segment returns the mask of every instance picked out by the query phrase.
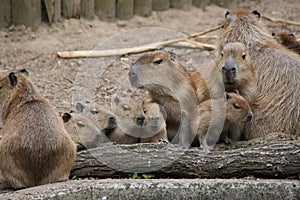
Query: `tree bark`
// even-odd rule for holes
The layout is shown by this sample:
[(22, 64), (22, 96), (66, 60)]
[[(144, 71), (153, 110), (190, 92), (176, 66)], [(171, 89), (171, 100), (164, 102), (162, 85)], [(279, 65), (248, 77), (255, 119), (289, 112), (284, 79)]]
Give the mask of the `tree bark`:
[(153, 174), (157, 178), (235, 178), (251, 176), (262, 178), (298, 178), (300, 173), (300, 140), (288, 141), (273, 143), (256, 147), (221, 151), (213, 151), (207, 154), (197, 148), (193, 148), (186, 150), (174, 145), (168, 144), (149, 144), (119, 145), (107, 144), (101, 147), (80, 152), (77, 155), (77, 159), (71, 173), (71, 176), (84, 177), (126, 177), (135, 172), (140, 173)]
[(170, 0), (170, 7), (172, 8), (181, 9), (187, 11), (191, 10), (192, 4), (192, 0)]
[(56, 21), (60, 20), (61, 16), (61, 0), (44, 0), (45, 5), (47, 14), (47, 17), (50, 24), (53, 23), (58, 22)]
[(61, 6), (62, 14), (65, 18), (69, 19), (70, 18), (80, 18), (80, 0), (60, 0), (62, 1)]
[(5, 27), (9, 26), (9, 25), (11, 22), (11, 7), (10, 0), (1, 0), (0, 3), (0, 29)]
[(152, 0), (152, 9), (155, 11), (163, 11), (169, 9), (169, 5), (170, 6), (169, 0)]
[(134, 0), (134, 14), (146, 17), (150, 16), (152, 12), (152, 0), (146, 0), (140, 1), (142, 0)]
[(116, 0), (95, 0), (95, 14), (100, 18), (98, 19), (105, 20), (110, 20), (115, 18), (116, 8)]
[(196, 7), (204, 9), (207, 7), (205, 6), (208, 6), (210, 2), (210, 0), (193, 0), (193, 5)]
[(134, 14), (134, 0), (118, 0), (116, 4), (116, 17), (119, 19), (123, 20), (127, 20), (132, 18)]
[(80, 13), (83, 18), (89, 19), (93, 19), (95, 10), (95, 5), (94, 7), (95, 3), (94, 0), (81, 0), (80, 11), (82, 13)]

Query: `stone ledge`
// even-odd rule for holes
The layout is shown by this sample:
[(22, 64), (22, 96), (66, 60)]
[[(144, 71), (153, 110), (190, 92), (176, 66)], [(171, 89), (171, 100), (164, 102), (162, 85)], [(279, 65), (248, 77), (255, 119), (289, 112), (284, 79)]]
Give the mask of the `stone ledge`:
[(300, 180), (274, 180), (268, 179), (256, 180), (234, 179), (134, 179), (103, 179), (101, 180), (77, 180), (51, 184), (21, 190), (0, 195), (0, 199), (8, 199), (12, 200), (23, 199), (48, 199), (63, 200), (92, 199), (168, 199), (172, 200), (177, 199), (260, 199), (300, 199)]

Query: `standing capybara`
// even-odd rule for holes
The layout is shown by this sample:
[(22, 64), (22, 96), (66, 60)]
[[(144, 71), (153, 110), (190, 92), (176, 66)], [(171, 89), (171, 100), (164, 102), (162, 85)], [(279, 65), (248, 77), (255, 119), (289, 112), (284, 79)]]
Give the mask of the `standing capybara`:
[(233, 143), (241, 139), (241, 132), (245, 124), (252, 119), (252, 114), (251, 109), (249, 105), (246, 100), (235, 91), (235, 93), (230, 93), (224, 92), (225, 98), (214, 99), (210, 99), (203, 102), (199, 105), (200, 112), (199, 127), (197, 135), (200, 143), (203, 149), (208, 152), (209, 150), (209, 146), (213, 145), (218, 142)]
[(144, 131), (143, 130), (145, 137), (141, 138), (141, 143), (154, 143), (162, 141), (168, 142), (167, 132), (166, 127), (165, 118), (166, 120), (166, 112), (164, 108), (156, 103), (152, 102), (147, 102), (143, 104), (143, 108), (145, 116)]
[(65, 128), (68, 133), (77, 146), (77, 151), (79, 151), (85, 149), (93, 148), (97, 147), (101, 144), (109, 141), (105, 135), (99, 130), (92, 120), (88, 119), (88, 118), (76, 113), (72, 112), (68, 113), (67, 112), (63, 114), (62, 119), (63, 119)]
[(83, 104), (81, 103), (77, 103), (76, 106), (76, 112), (77, 112), (90, 119), (94, 121), (94, 122), (101, 132), (107, 135), (114, 131), (114, 130), (116, 127), (116, 118), (114, 114), (108, 109), (103, 106), (93, 103), (87, 103)]
[(244, 139), (249, 139), (265, 135), (271, 132), (282, 132), (300, 135), (300, 109), (299, 111), (300, 100), (299, 96), (300, 92), (300, 57), (295, 53), (278, 44), (274, 38), (268, 33), (260, 22), (260, 14), (258, 11), (240, 10), (235, 12), (226, 12), (223, 28), (220, 32), (218, 40), (218, 50), (220, 54), (224, 38), (230, 42), (242, 42), (246, 41), (251, 44), (247, 48), (255, 70), (255, 77), (257, 84), (257, 97), (253, 102), (252, 108), (254, 116), (252, 121), (246, 125)]
[(112, 103), (112, 110), (116, 117), (117, 122), (117, 126), (114, 131), (107, 135), (110, 140), (117, 143), (124, 144), (130, 144), (139, 143), (141, 138), (143, 137), (143, 129), (145, 117), (142, 106), (134, 99), (130, 97), (122, 98), (116, 95), (114, 95)]
[(2, 133), (3, 137), (0, 143), (0, 168), (3, 175), (10, 185), (16, 189), (30, 187), (55, 182), (68, 180), (71, 168), (73, 166), (76, 154), (76, 148), (75, 144), (64, 128), (62, 120), (55, 111), (52, 105), (44, 99), (42, 97), (33, 84), (22, 72), (12, 72), (8, 75), (0, 80), (0, 103), (1, 117), (4, 125)]
[(157, 103), (165, 108), (167, 115), (167, 119), (166, 119), (168, 139), (173, 143), (178, 143), (184, 147), (189, 147), (196, 135), (198, 125), (192, 122), (198, 118), (198, 100), (195, 91), (195, 86), (187, 70), (181, 65), (179, 60), (175, 53), (164, 50), (158, 50), (143, 55), (139, 58), (137, 60), (131, 68), (129, 74), (129, 78), (132, 86), (138, 88), (147, 89), (150, 101)]
[(272, 35), (276, 40), (277, 42), (285, 47), (290, 50), (293, 51), (299, 55), (300, 55), (300, 41), (298, 41), (295, 35), (291, 33), (281, 32), (277, 33), (272, 33)]
[(225, 87), (225, 92), (233, 92), (234, 90), (238, 90), (241, 96), (242, 96), (246, 99), (248, 103), (252, 102), (256, 95), (256, 83), (254, 75), (254, 71), (253, 64), (246, 49), (246, 45), (242, 43), (238, 42), (228, 43), (225, 39), (224, 45), (220, 54), (215, 61), (217, 69), (221, 74), (224, 86), (223, 85), (220, 87)]

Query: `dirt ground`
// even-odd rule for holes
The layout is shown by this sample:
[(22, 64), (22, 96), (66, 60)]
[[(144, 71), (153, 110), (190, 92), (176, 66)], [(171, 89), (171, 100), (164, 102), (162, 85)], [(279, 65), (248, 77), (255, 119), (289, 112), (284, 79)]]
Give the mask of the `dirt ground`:
[[(224, 18), (224, 14), (228, 8), (222, 8), (211, 4), (203, 10), (194, 7), (188, 12), (172, 9), (162, 12), (153, 12), (151, 16), (147, 18), (136, 16), (132, 20), (124, 21), (103, 22), (95, 19), (91, 21), (71, 19), (52, 25), (43, 24), (36, 32), (22, 26), (9, 28), (0, 32), (0, 75), (2, 76), (13, 70), (25, 68), (30, 72), (31, 78), (44, 96), (54, 104), (59, 112), (68, 111), (76, 101), (84, 100), (95, 101), (101, 103), (109, 103), (112, 94), (120, 90), (121, 95), (132, 94), (130, 88), (125, 90), (117, 84), (120, 79), (127, 79), (126, 75), (131, 63), (140, 55), (135, 55), (124, 58), (117, 57), (106, 59), (60, 59), (55, 55), (59, 51), (73, 50), (110, 49), (120, 47), (127, 47), (174, 38), (206, 30), (220, 24)], [(264, 15), (283, 19), (296, 21), (300, 19), (300, 3), (296, 0), (282, 1), (265, 0), (258, 4), (254, 1), (239, 4), (238, 7), (256, 9)], [(215, 53), (200, 50), (180, 49), (174, 50), (195, 67), (199, 66), (212, 58)], [(277, 24), (266, 22), (270, 32), (287, 31), (300, 35), (300, 28), (296, 26), (281, 26)], [(135, 29), (145, 27), (157, 27), (166, 28), (151, 33), (150, 28), (143, 31)], [(200, 40), (199, 41), (214, 44), (215, 39)], [(217, 31), (210, 34), (217, 35)], [(197, 57), (196, 62), (192, 59)], [(87, 80), (92, 83), (86, 84)]]
[[(106, 22), (100, 21), (96, 18), (91, 21), (83, 19), (75, 19), (65, 20), (53, 25), (44, 24), (35, 32), (22, 26), (9, 28), (0, 32), (0, 77), (6, 75), (11, 71), (24, 68), (28, 70), (31, 78), (43, 95), (54, 104), (58, 112), (62, 113), (70, 110), (77, 101), (83, 101), (87, 100), (109, 105), (111, 97), (114, 93), (124, 96), (134, 94), (140, 97), (143, 91), (135, 91), (130, 87), (127, 76), (130, 65), (141, 55), (133, 55), (126, 57), (116, 57), (92, 59), (61, 59), (56, 56), (57, 51), (76, 50), (109, 49), (124, 47), (131, 47), (173, 38), (179, 38), (185, 35), (203, 31), (218, 25), (223, 21), (225, 12), (230, 9), (211, 5), (203, 9), (193, 7), (189, 12), (172, 9), (162, 12), (153, 12), (151, 16), (147, 18), (136, 16), (132, 20)], [(300, 2), (296, 0), (261, 0), (260, 3), (250, 1), (238, 4), (240, 8), (257, 9), (261, 14), (272, 17), (300, 22)], [(176, 49), (175, 50), (191, 68), (200, 66), (214, 57), (214, 51), (209, 52), (197, 49)], [(300, 35), (300, 27), (290, 25), (284, 26), (264, 21), (270, 33), (284, 31)], [(199, 41), (206, 43), (214, 44), (215, 39), (204, 39)], [(208, 35), (217, 35), (217, 31)]]

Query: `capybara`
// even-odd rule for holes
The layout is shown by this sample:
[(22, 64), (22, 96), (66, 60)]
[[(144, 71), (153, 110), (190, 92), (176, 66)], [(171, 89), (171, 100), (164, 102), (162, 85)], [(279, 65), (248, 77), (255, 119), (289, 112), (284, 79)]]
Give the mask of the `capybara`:
[(67, 112), (63, 114), (62, 119), (63, 119), (65, 128), (68, 133), (77, 146), (77, 151), (80, 151), (84, 149), (94, 148), (97, 147), (103, 143), (107, 142), (109, 141), (105, 135), (100, 131), (93, 121), (86, 117), (76, 113), (72, 112)]
[(87, 103), (77, 103), (75, 107), (76, 107), (76, 111), (84, 116), (85, 116), (94, 121), (95, 125), (96, 124), (100, 131), (106, 135), (111, 134), (109, 133), (113, 132), (116, 127), (116, 118), (115, 116), (110, 110), (103, 106), (95, 103), (85, 102)]
[(112, 112), (116, 115), (117, 126), (114, 131), (107, 135), (110, 140), (117, 143), (122, 144), (128, 144), (139, 143), (143, 133), (143, 129), (145, 118), (144, 112), (142, 107), (139, 102), (131, 97), (122, 98), (114, 94), (112, 102)]
[(300, 92), (300, 56), (277, 43), (275, 39), (268, 33), (260, 22), (261, 14), (257, 11), (243, 10), (239, 10), (234, 12), (226, 12), (223, 28), (220, 32), (218, 40), (218, 50), (220, 54), (224, 39), (230, 42), (247, 42), (252, 45), (246, 46), (253, 63), (257, 85), (257, 98), (255, 98), (251, 107), (254, 115), (253, 120), (246, 125), (244, 139), (250, 139), (265, 135), (271, 132), (282, 132), (300, 135), (300, 109), (299, 111), (300, 100), (299, 96)]
[(164, 142), (168, 142), (166, 126), (165, 120), (166, 118), (166, 112), (164, 108), (156, 103), (152, 102), (147, 102), (143, 104), (143, 108), (145, 116), (144, 131), (144, 135), (147, 134), (146, 137), (142, 138), (140, 142), (143, 143), (154, 143), (164, 141)]
[(177, 55), (173, 52), (162, 50), (156, 50), (156, 51), (145, 54), (138, 58), (129, 71), (129, 78), (132, 86), (138, 88), (144, 89), (148, 91), (150, 101), (157, 103), (165, 108), (167, 115), (167, 119), (166, 119), (168, 139), (173, 143), (177, 143), (185, 148), (189, 147), (196, 135), (198, 125), (192, 122), (198, 118), (198, 100), (195, 91), (195, 86), (188, 72), (181, 64)]
[(254, 75), (254, 71), (253, 64), (250, 58), (246, 48), (246, 44), (238, 42), (228, 43), (225, 39), (224, 46), (220, 54), (216, 59), (216, 63), (217, 71), (221, 73), (224, 86), (226, 92), (233, 92), (234, 90), (238, 90), (241, 96), (242, 96), (246, 99), (248, 103), (252, 102), (256, 95), (256, 83)]
[(241, 139), (241, 132), (246, 123), (252, 119), (252, 112), (250, 107), (246, 100), (235, 91), (235, 93), (224, 93), (225, 98), (214, 99), (210, 99), (203, 102), (199, 105), (200, 112), (199, 127), (197, 135), (200, 143), (203, 149), (208, 152), (209, 150), (209, 146), (216, 144), (218, 142), (233, 143)]
[(299, 55), (300, 55), (300, 41), (298, 41), (296, 37), (293, 33), (280, 32), (278, 33), (272, 33), (272, 35), (276, 40), (277, 42), (285, 47), (290, 50), (293, 51)]
[(24, 70), (17, 72), (12, 72), (7, 76), (0, 80), (0, 106), (1, 116), (4, 126), (2, 132), (2, 139), (0, 142), (0, 168), (3, 175), (13, 189), (17, 189), (29, 187), (56, 182), (68, 180), (71, 168), (73, 166), (76, 154), (76, 148), (75, 144), (65, 129), (62, 120), (55, 111), (53, 106), (41, 96), (34, 85), (29, 79)]

